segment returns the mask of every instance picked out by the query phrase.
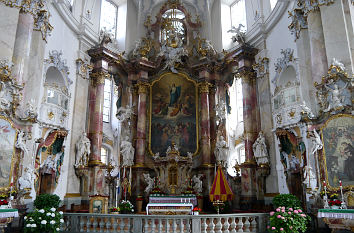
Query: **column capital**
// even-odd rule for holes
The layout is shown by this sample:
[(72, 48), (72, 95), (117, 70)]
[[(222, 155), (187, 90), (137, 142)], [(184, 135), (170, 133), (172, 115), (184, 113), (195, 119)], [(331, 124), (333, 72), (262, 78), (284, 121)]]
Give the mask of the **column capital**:
[(305, 14), (306, 15), (312, 12), (318, 11), (320, 6), (329, 5), (334, 3), (336, 1), (334, 0), (318, 0), (304, 1), (300, 1), (298, 0), (297, 2), (297, 6), (301, 9), (302, 9)]
[(209, 93), (209, 88), (213, 86), (211, 83), (207, 82), (203, 82), (198, 84), (199, 86), (199, 92), (202, 93)]
[(23, 13), (29, 13), (33, 15), (34, 16), (36, 16), (36, 14), (40, 9), (44, 7), (44, 1), (42, 0), (22, 0), (18, 1), (14, 0), (0, 0), (0, 2), (1, 2), (10, 7), (12, 7), (20, 9), (20, 12)]
[(252, 69), (248, 68), (241, 68), (243, 69), (239, 69), (236, 74), (236, 79), (242, 79), (243, 82), (248, 83), (253, 83), (255, 81), (256, 77), (257, 77), (255, 72)]
[(110, 74), (104, 71), (98, 71), (96, 72), (92, 72), (90, 76), (92, 81), (92, 85), (95, 86), (104, 84), (106, 78), (110, 78)]
[(149, 84), (144, 82), (139, 82), (141, 83), (136, 84), (137, 89), (137, 93), (140, 94), (147, 94), (148, 92), (148, 90)]

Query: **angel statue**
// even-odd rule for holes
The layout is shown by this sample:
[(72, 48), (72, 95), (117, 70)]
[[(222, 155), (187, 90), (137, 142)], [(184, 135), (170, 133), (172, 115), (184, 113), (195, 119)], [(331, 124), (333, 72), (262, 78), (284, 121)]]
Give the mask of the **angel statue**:
[(228, 149), (226, 141), (225, 141), (223, 136), (220, 136), (218, 141), (217, 141), (215, 146), (215, 150), (214, 152), (216, 157), (217, 163), (223, 165), (221, 166), (226, 166), (228, 152)]
[(18, 182), (20, 190), (27, 189), (33, 188), (32, 187), (33, 181), (35, 178), (35, 176), (32, 168), (28, 167), (26, 167), (25, 166), (23, 175), (18, 179)]
[(154, 187), (154, 178), (152, 178), (151, 179), (150, 174), (146, 173), (143, 174), (144, 178), (144, 179), (147, 184), (147, 186), (144, 191), (145, 193), (149, 194), (150, 192)]
[(315, 190), (317, 182), (316, 178), (313, 172), (313, 170), (311, 166), (306, 166), (303, 168), (304, 172), (304, 179), (303, 183), (307, 185), (307, 188), (311, 188), (311, 190)]
[(91, 143), (89, 139), (90, 138), (87, 138), (86, 132), (83, 132), (80, 138), (76, 144), (75, 146), (76, 148), (76, 160), (75, 167), (82, 166), (87, 166), (88, 164), (88, 159), (91, 152)]
[(265, 141), (265, 138), (262, 131), (260, 131), (258, 137), (252, 146), (254, 155), (256, 159), (257, 164), (259, 165), (264, 164), (268, 164), (269, 162), (268, 157), (268, 153)]
[(116, 115), (119, 121), (122, 122), (126, 120), (126, 119), (130, 119), (133, 114), (134, 114), (131, 106), (130, 108), (128, 104), (126, 107), (122, 107), (118, 108), (117, 113)]
[(323, 146), (320, 135), (318, 134), (316, 130), (313, 130), (313, 136), (311, 137), (312, 139), (312, 143), (313, 145), (311, 150), (311, 154), (315, 154), (318, 150), (321, 150)]
[(17, 140), (15, 144), (15, 147), (22, 150), (24, 153), (24, 157), (28, 154), (28, 150), (25, 143), (26, 139), (24, 132), (21, 130), (18, 131)]
[(333, 85), (333, 89), (327, 85), (325, 83), (324, 87), (331, 93), (331, 100), (328, 107), (324, 112), (327, 112), (331, 110), (331, 109), (342, 108), (345, 97), (346, 96), (342, 96), (342, 91), (347, 87), (348, 83), (346, 83), (343, 88), (339, 88), (337, 84), (335, 84)]
[(237, 42), (241, 44), (244, 44), (245, 42), (245, 32), (243, 32), (242, 33), (241, 28), (246, 26), (243, 26), (245, 25), (239, 24), (237, 28), (234, 26), (233, 25), (231, 29), (226, 32), (231, 33), (236, 33), (234, 34), (236, 35), (232, 36), (232, 40), (233, 42)]
[(198, 176), (196, 175), (195, 174), (192, 178), (192, 182), (193, 180), (194, 184), (193, 188), (195, 192), (199, 194), (202, 193), (202, 183), (201, 179), (203, 176), (203, 174), (198, 174)]
[(128, 166), (132, 166), (134, 163), (134, 156), (135, 150), (132, 145), (133, 144), (129, 141), (129, 137), (127, 135), (123, 141), (122, 139), (121, 146), (121, 153), (123, 156), (123, 163), (122, 165), (123, 167)]

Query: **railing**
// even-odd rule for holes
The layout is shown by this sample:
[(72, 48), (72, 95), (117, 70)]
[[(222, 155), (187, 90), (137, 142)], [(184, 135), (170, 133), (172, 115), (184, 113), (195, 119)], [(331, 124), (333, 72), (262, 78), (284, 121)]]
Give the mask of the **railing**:
[(216, 233), (257, 232), (266, 232), (266, 223), (268, 220), (268, 214), (259, 214), (255, 213), (245, 214), (202, 215), (146, 215), (104, 214), (72, 213), (65, 213), (64, 216), (65, 223), (61, 230), (64, 233), (77, 233), (84, 232), (89, 233), (93, 232), (146, 233)]

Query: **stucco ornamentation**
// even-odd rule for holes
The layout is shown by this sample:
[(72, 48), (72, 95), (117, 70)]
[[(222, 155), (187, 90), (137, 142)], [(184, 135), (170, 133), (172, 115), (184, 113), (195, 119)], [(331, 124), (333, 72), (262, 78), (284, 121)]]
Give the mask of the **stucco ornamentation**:
[(253, 69), (256, 71), (257, 77), (257, 78), (261, 78), (269, 74), (269, 58), (265, 57), (263, 58), (259, 58), (257, 63), (253, 65)]
[(88, 63), (90, 62), (85, 61), (80, 58), (79, 57), (76, 61), (76, 74), (82, 78), (85, 79), (89, 79), (89, 73), (92, 71), (93, 67)]
[(300, 33), (302, 29), (307, 29), (308, 27), (307, 21), (307, 17), (302, 10), (303, 9), (295, 8), (294, 10), (290, 12), (290, 11), (288, 12), (289, 16), (290, 19), (291, 17), (291, 23), (288, 27), (292, 35), (294, 35), (295, 39), (295, 41), (300, 38)]
[(49, 22), (50, 13), (43, 9), (38, 11), (37, 12), (34, 18), (34, 30), (39, 31), (40, 31), (42, 35), (42, 39), (47, 42), (47, 38), (51, 33), (53, 29), (53, 27)]

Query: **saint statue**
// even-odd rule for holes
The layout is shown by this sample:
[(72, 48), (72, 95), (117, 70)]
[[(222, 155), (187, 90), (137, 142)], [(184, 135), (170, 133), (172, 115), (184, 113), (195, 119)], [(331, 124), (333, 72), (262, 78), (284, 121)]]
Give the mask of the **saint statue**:
[(33, 169), (29, 167), (26, 167), (25, 166), (23, 175), (18, 179), (18, 182), (20, 190), (22, 190), (26, 188), (31, 188), (32, 186), (33, 181), (35, 178), (33, 171)]
[(216, 157), (217, 163), (223, 165), (221, 166), (226, 166), (228, 151), (228, 149), (226, 141), (225, 141), (223, 136), (220, 136), (218, 141), (217, 141), (215, 146), (215, 150), (214, 152)]
[(88, 165), (88, 161), (89, 155), (91, 152), (90, 148), (91, 146), (90, 140), (87, 138), (86, 133), (87, 132), (83, 132), (79, 140), (76, 144), (76, 149), (77, 155), (76, 160), (75, 167), (82, 166), (86, 166)]
[(132, 166), (134, 163), (134, 156), (135, 150), (132, 145), (133, 144), (129, 141), (129, 137), (127, 135), (123, 141), (122, 139), (121, 146), (121, 153), (123, 157), (123, 162), (122, 166)]
[(28, 150), (26, 146), (25, 141), (26, 141), (24, 132), (21, 129), (18, 133), (17, 137), (17, 141), (16, 142), (15, 147), (22, 150), (24, 152), (24, 156), (26, 156), (28, 154)]
[(305, 166), (303, 170), (304, 170), (304, 179), (303, 183), (307, 185), (307, 188), (311, 188), (311, 190), (315, 190), (317, 182), (316, 177), (313, 172), (313, 170), (311, 166)]
[(322, 149), (323, 145), (320, 137), (316, 130), (313, 130), (312, 145), (313, 145), (311, 150), (311, 154), (315, 154), (317, 151)]
[(201, 177), (204, 175), (202, 174), (197, 175), (199, 176), (195, 175), (192, 178), (193, 183), (194, 181), (194, 185), (193, 187), (194, 191), (198, 194), (201, 194), (202, 192), (202, 184)]
[(258, 165), (263, 164), (268, 164), (269, 162), (268, 157), (268, 153), (267, 148), (265, 142), (265, 138), (262, 131), (260, 131), (258, 137), (252, 146), (254, 155), (256, 159), (256, 161)]
[(144, 191), (145, 193), (149, 194), (150, 192), (154, 187), (154, 178), (152, 178), (151, 179), (150, 174), (146, 173), (143, 174), (144, 178), (144, 179), (147, 184), (147, 186)]
[(347, 82), (343, 88), (339, 88), (337, 84), (334, 84), (333, 89), (330, 87), (326, 85), (323, 86), (331, 93), (331, 100), (328, 107), (324, 112), (327, 112), (331, 110), (331, 109), (342, 108), (345, 96), (344, 95), (343, 97), (341, 92), (347, 87), (348, 83)]

